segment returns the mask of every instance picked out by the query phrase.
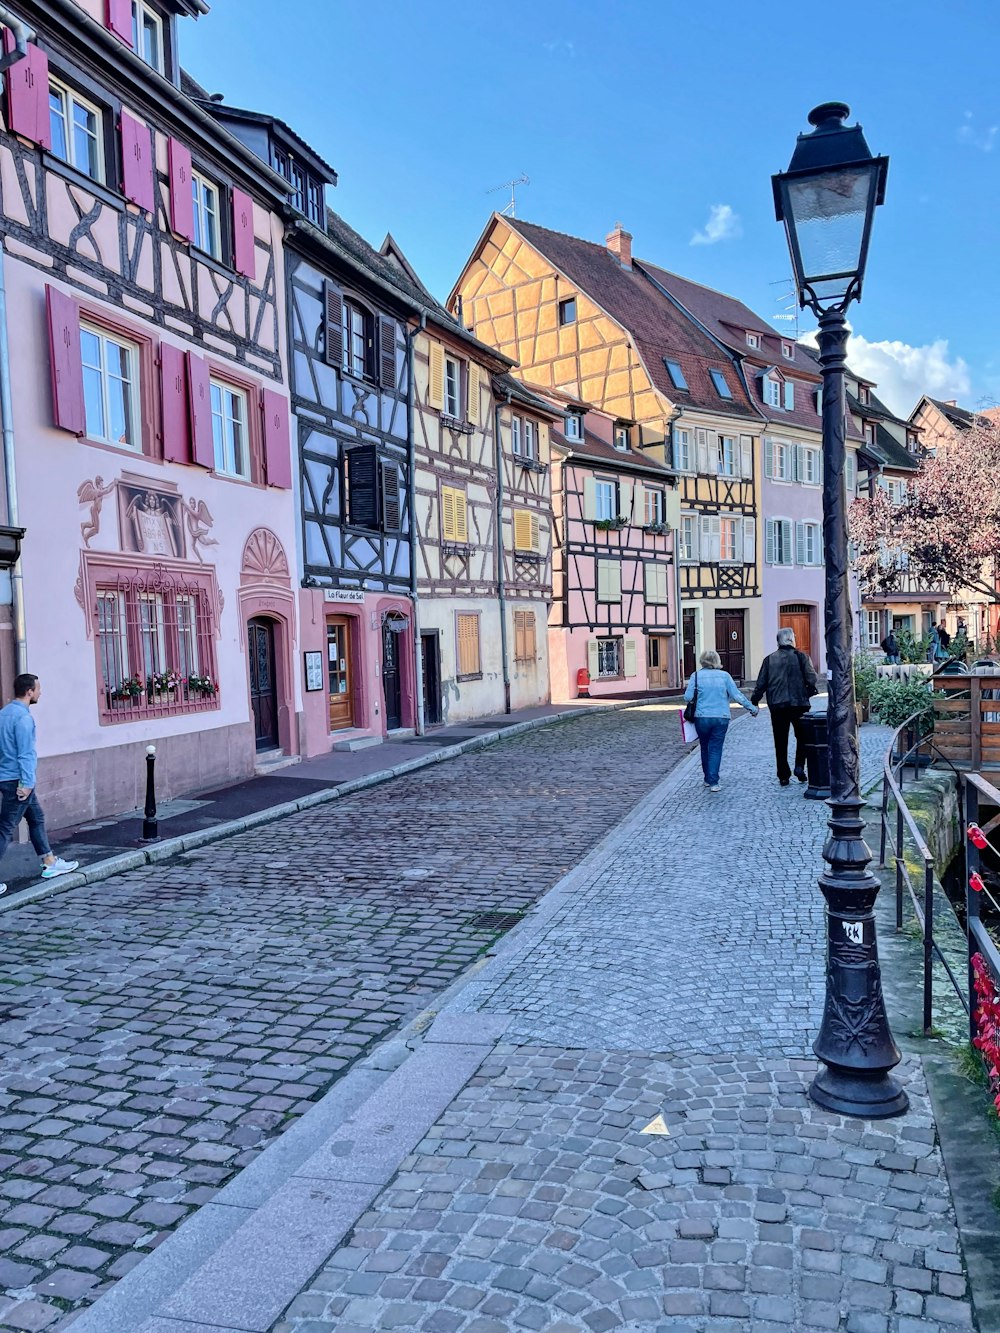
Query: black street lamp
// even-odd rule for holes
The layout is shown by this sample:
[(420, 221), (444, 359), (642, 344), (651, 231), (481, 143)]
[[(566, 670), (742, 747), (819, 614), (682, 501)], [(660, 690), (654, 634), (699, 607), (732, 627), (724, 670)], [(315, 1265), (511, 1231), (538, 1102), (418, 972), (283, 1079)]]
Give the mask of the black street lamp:
[(787, 172), (772, 177), (777, 219), (785, 224), (800, 305), (809, 307), (819, 319), (819, 359), (823, 374), (822, 415), (824, 470), (825, 630), (828, 672), (828, 710), (831, 819), (823, 856), (828, 865), (818, 881), (827, 903), (828, 938), (825, 1011), (813, 1049), (824, 1066), (811, 1085), (810, 1096), (821, 1107), (843, 1114), (873, 1119), (905, 1112), (908, 1098), (889, 1073), (902, 1058), (888, 1025), (881, 985), (874, 912), (880, 882), (868, 868), (872, 854), (864, 841), (853, 671), (844, 472), (846, 411), (844, 374), (848, 333), (845, 311), (860, 296), (874, 211), (884, 198), (888, 158), (871, 156), (860, 126), (847, 127), (848, 106), (829, 102), (810, 112), (811, 133), (800, 135)]

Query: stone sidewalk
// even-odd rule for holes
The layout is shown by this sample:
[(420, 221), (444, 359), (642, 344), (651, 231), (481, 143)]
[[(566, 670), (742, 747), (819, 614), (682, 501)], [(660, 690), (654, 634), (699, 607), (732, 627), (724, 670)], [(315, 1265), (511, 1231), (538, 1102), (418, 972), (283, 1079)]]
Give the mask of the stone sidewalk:
[[(905, 1118), (868, 1124), (819, 1111), (805, 1095), (816, 1064), (809, 1050), (822, 1010), (823, 912), (816, 882), (826, 809), (773, 782), (767, 727), (744, 722), (729, 733), (720, 796), (707, 793), (693, 764), (681, 766), (593, 859), (550, 894), (450, 1008), (470, 1022), (489, 1016), (507, 1028), (481, 1065), (274, 1328), (277, 1333), (361, 1333), (392, 1327), (439, 1333), (498, 1333), (519, 1328), (556, 1333), (746, 1332), (828, 1329), (857, 1333), (942, 1333), (975, 1327), (954, 1215), (920, 1062), (908, 1055), (899, 1069), (912, 1101)], [(866, 770), (877, 771), (885, 735), (865, 734)], [(642, 1132), (659, 1115), (669, 1135)]]

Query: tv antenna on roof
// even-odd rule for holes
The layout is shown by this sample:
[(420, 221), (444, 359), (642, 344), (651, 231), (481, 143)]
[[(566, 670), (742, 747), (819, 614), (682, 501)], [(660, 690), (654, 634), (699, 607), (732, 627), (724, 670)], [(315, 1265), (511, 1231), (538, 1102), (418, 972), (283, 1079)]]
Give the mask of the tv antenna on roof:
[(789, 328), (788, 333), (797, 343), (800, 337), (799, 308), (794, 282), (789, 278), (769, 283), (772, 287), (779, 287), (783, 289), (775, 298), (783, 307), (782, 312), (772, 315), (772, 321), (790, 324), (794, 326), (794, 332)]
[(524, 172), (516, 178), (503, 183), (485, 192), (492, 193), (509, 189), (511, 195), (510, 202), (500, 212), (502, 216), (514, 217), (516, 213), (516, 186), (530, 184), (530, 179)]

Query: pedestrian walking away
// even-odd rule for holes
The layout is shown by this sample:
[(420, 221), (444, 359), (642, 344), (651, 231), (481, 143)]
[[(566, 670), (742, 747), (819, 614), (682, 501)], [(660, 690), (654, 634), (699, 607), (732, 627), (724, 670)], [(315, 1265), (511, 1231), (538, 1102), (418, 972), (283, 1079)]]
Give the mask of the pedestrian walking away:
[(926, 660), (932, 664), (938, 660), (940, 649), (940, 638), (938, 629), (936, 625), (932, 623), (929, 630), (926, 656)]
[(937, 629), (938, 637), (938, 647), (937, 656), (938, 660), (946, 660), (951, 656), (950, 649), (951, 637), (947, 630), (945, 620), (939, 622)]
[(800, 723), (802, 717), (811, 710), (810, 700), (818, 691), (817, 676), (809, 657), (797, 649), (794, 631), (788, 627), (777, 632), (777, 649), (764, 660), (750, 699), (756, 706), (766, 694), (772, 724), (778, 781), (783, 786), (789, 786), (792, 773), (788, 760), (788, 740), (790, 727), (795, 737), (794, 775), (801, 782), (806, 782), (805, 761), (805, 739)]
[(720, 769), (725, 738), (730, 722), (730, 703), (738, 703), (754, 716), (759, 712), (758, 708), (742, 694), (731, 675), (722, 669), (721, 657), (713, 650), (708, 650), (699, 655), (700, 668), (693, 673), (686, 686), (684, 697), (689, 703), (694, 703), (694, 725), (699, 739), (704, 780), (706, 786), (713, 792), (720, 791)]
[(901, 658), (899, 646), (894, 629), (890, 629), (889, 633), (883, 639), (880, 645), (885, 655), (888, 664), (900, 664)]
[[(0, 710), (0, 861), (6, 852), (20, 820), (25, 818), (33, 847), (41, 860), (41, 874), (45, 880), (75, 871), (79, 862), (64, 860), (53, 853), (47, 838), (44, 815), (35, 792), (37, 760), (35, 722), (29, 710), (41, 696), (41, 683), (36, 675), (25, 673), (16, 677), (14, 684), (14, 699)], [(7, 892), (8, 884), (0, 882), (0, 895)]]

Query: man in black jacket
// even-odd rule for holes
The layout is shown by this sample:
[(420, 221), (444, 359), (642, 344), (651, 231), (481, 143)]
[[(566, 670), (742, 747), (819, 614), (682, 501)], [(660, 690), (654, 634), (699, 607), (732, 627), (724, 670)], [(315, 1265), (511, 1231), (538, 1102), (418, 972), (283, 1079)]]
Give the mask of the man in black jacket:
[(778, 778), (781, 785), (789, 785), (792, 771), (788, 762), (788, 736), (790, 727), (794, 731), (796, 742), (794, 774), (800, 782), (806, 782), (804, 740), (799, 724), (801, 717), (810, 710), (810, 699), (818, 690), (816, 673), (807, 655), (796, 648), (794, 630), (782, 627), (777, 634), (778, 649), (766, 658), (760, 670), (751, 699), (756, 705), (766, 693), (773, 731)]

